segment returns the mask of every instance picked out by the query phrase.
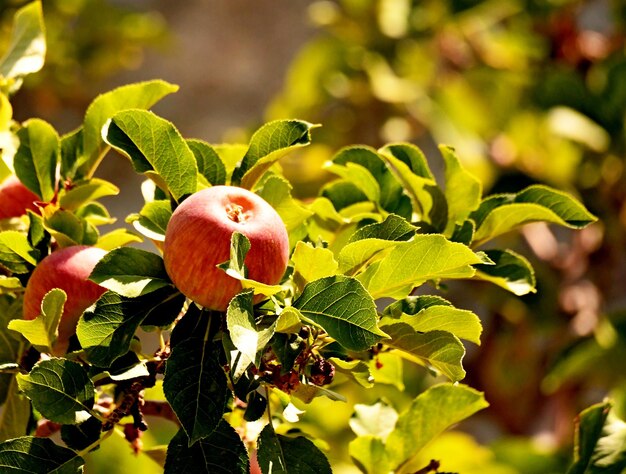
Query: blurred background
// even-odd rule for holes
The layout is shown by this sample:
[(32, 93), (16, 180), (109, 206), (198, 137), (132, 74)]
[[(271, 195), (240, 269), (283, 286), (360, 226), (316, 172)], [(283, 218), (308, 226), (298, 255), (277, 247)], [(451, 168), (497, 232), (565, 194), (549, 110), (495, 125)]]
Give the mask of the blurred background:
[[(315, 195), (328, 178), (320, 166), (345, 144), (365, 144), (377, 147), (389, 141), (411, 141), (423, 148), (435, 168), (438, 161), (437, 142), (453, 145), (466, 166), (484, 181), (485, 193), (515, 192), (532, 183), (545, 183), (575, 194), (601, 221), (581, 232), (557, 231), (544, 225), (530, 225), (520, 235), (506, 236), (498, 243), (528, 256), (537, 271), (538, 293), (520, 298), (476, 282), (450, 287), (445, 296), (457, 306), (476, 311), (485, 327), (481, 348), (469, 347), (466, 363), (468, 385), (484, 391), (491, 406), (460, 427), (464, 430), (443, 436), (425, 455), (444, 459), (453, 451), (457, 465), (445, 464), (446, 469), (467, 473), (563, 473), (571, 457), (575, 416), (582, 408), (611, 396), (618, 416), (626, 418), (626, 143), (626, 4), (621, 0), (256, 0), (190, 0), (182, 3), (163, 0), (44, 0), (49, 50), (44, 71), (30, 77), (14, 100), (16, 120), (42, 116), (64, 134), (81, 124), (85, 108), (97, 94), (126, 83), (160, 77), (181, 86), (179, 92), (158, 104), (154, 111), (175, 123), (183, 135), (215, 142), (244, 141), (264, 121), (279, 118), (299, 118), (324, 125), (313, 132), (313, 145), (281, 162), (299, 197)], [(329, 455), (340, 473), (347, 456), (345, 448), (352, 435), (346, 428), (355, 399), (347, 403), (323, 401), (310, 407), (305, 419), (306, 429), (323, 437), (333, 446)], [(414, 368), (388, 366), (390, 380), (404, 369), (404, 381), (365, 395), (368, 403), (384, 396), (400, 406), (421, 390), (429, 376)], [(132, 170), (122, 157), (110, 155), (99, 173), (119, 185), (136, 189)], [(13, 11), (26, 1), (6, 0), (0, 3), (0, 51), (5, 44)], [(110, 210), (120, 218), (139, 209), (139, 191), (135, 201), (111, 201)], [(338, 415), (329, 421), (321, 415), (331, 409)], [(134, 472), (153, 472), (146, 463)], [(86, 472), (99, 472), (95, 462)], [(351, 398), (350, 387), (339, 389)]]

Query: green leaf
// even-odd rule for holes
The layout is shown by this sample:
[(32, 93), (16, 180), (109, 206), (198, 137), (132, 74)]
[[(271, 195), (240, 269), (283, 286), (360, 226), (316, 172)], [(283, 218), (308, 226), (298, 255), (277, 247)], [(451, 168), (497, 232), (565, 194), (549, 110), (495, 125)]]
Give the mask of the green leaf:
[(451, 232), (454, 228), (454, 224), (459, 224), (463, 223), (470, 213), (479, 207), (482, 193), (482, 185), (480, 181), (463, 167), (453, 148), (446, 146), (440, 146), (439, 148), (445, 163), (445, 194), (448, 206), (448, 227)]
[(364, 194), (368, 201), (379, 202), (381, 193), (380, 187), (377, 181), (369, 170), (363, 166), (348, 161), (345, 166), (334, 163), (331, 163), (325, 167), (326, 170), (343, 178), (344, 181), (352, 183), (358, 190)]
[(224, 185), (226, 178), (226, 172), (224, 164), (219, 156), (212, 146), (203, 141), (195, 139), (187, 139), (186, 143), (194, 155), (200, 175), (206, 178), (207, 182), (212, 185)]
[(375, 299), (385, 296), (400, 298), (406, 296), (412, 289), (431, 279), (452, 278), (470, 278), (475, 272), (472, 264), (481, 263), (480, 258), (464, 245), (448, 241), (443, 236), (435, 234), (416, 235), (412, 241), (396, 243), (395, 247), (381, 260), (369, 266), (358, 278)]
[(60, 137), (60, 159), (61, 163), (60, 170), (60, 175), (63, 181), (67, 180), (71, 181), (74, 177), (75, 168), (83, 153), (83, 128), (82, 126)]
[(28, 218), (29, 222), (28, 231), (28, 240), (31, 246), (37, 247), (44, 243), (44, 241), (49, 242), (49, 235), (46, 234), (43, 222), (43, 218), (39, 215), (29, 210), (28, 211)]
[[(341, 149), (333, 158), (333, 164), (348, 167), (348, 165), (360, 175), (359, 183), (353, 181), (351, 182), (373, 202), (378, 203), (385, 211), (411, 218), (410, 199), (404, 195), (401, 185), (388, 168), (383, 157), (372, 148), (364, 146), (351, 146)], [(378, 185), (379, 193), (375, 189), (370, 183), (365, 189), (365, 179), (364, 170), (374, 178)], [(374, 200), (370, 199), (371, 194), (379, 194), (379, 199)]]
[(78, 425), (63, 425), (61, 428), (61, 437), (64, 443), (71, 449), (80, 450), (86, 449), (100, 439), (103, 423), (93, 416)]
[(332, 337), (343, 346), (350, 350), (365, 350), (388, 336), (377, 327), (377, 315), (376, 308), (372, 299), (360, 282), (353, 278), (340, 275), (336, 275), (320, 279), (307, 284), (304, 288), (302, 293), (293, 304), (305, 317), (323, 328)]
[(616, 418), (611, 412), (611, 403), (603, 402), (591, 406), (580, 413), (576, 420), (575, 444), (574, 449), (574, 460), (567, 473), (572, 474), (586, 474), (621, 473), (626, 467), (626, 423)]
[(107, 209), (99, 202), (90, 202), (77, 209), (74, 213), (76, 217), (85, 221), (92, 226), (97, 226), (115, 223), (116, 219), (111, 217)]
[(0, 275), (0, 294), (6, 290), (10, 292), (15, 291), (13, 290), (24, 289), (18, 277), (9, 277), (4, 275)]
[(235, 296), (230, 302), (228, 307), (226, 320), (230, 338), (233, 344), (242, 354), (246, 359), (258, 367), (262, 353), (272, 337), (274, 333), (274, 325), (262, 330), (257, 327), (254, 316), (253, 303), (253, 291), (245, 291)]
[(462, 360), (465, 354), (464, 347), (458, 338), (449, 332), (436, 330), (423, 333), (416, 331), (408, 324), (404, 322), (396, 322), (382, 326), (392, 339), (389, 341), (385, 341), (386, 345), (399, 350), (408, 358), (418, 363), (434, 368), (454, 382), (461, 380), (465, 377), (466, 373), (462, 365)]
[(59, 200), (59, 204), (63, 209), (72, 211), (77, 209), (82, 205), (98, 199), (102, 197), (116, 195), (119, 193), (119, 188), (110, 182), (97, 178), (92, 178), (87, 181), (74, 184), (71, 188), (60, 193)]
[(256, 192), (273, 207), (280, 216), (290, 234), (305, 222), (305, 220), (313, 214), (303, 206), (295, 199), (291, 195), (292, 188), (289, 182), (285, 179), (279, 176), (271, 176), (263, 182), (263, 186)]
[(261, 432), (258, 441), (257, 459), (263, 473), (282, 474), (294, 473), (309, 474), (331, 474), (332, 470), (326, 456), (317, 448), (313, 442), (303, 436), (294, 437), (281, 435), (275, 433), (271, 423), (269, 422)]
[(301, 276), (305, 282), (310, 282), (328, 276), (332, 276), (336, 274), (338, 269), (338, 262), (334, 259), (334, 255), (329, 249), (318, 247), (313, 247), (311, 244), (300, 241), (296, 244), (295, 250), (292, 255), (292, 260), (294, 263), (294, 272)]
[(496, 249), (484, 251), (488, 258), (494, 262), (494, 265), (486, 264), (478, 264), (474, 266), (477, 271), (474, 278), (491, 282), (511, 292), (516, 295), (520, 296), (536, 292), (536, 283), (534, 271), (531, 265), (525, 257), (510, 250), (499, 250)]
[(86, 371), (80, 364), (66, 359), (54, 359), (44, 360), (37, 363), (28, 375), (17, 374), (17, 379), (20, 390), (32, 401), (34, 407), (45, 417), (54, 422), (65, 424), (77, 424), (86, 420), (89, 416), (94, 404), (95, 388)]
[(16, 174), (22, 183), (45, 202), (52, 201), (56, 191), (56, 171), (59, 160), (60, 147), (58, 134), (50, 124), (40, 119), (30, 119), (18, 130), (17, 135), (20, 141), (19, 147), (14, 157), (14, 165)]
[(0, 266), (3, 266), (13, 273), (21, 274), (26, 273), (32, 270), (32, 266), (36, 265), (39, 255), (39, 251), (33, 248), (28, 241), (27, 236), (17, 231), (5, 231), (0, 233)]
[(405, 219), (399, 216), (390, 213), (383, 222), (370, 224), (360, 228), (350, 237), (349, 242), (350, 243), (365, 239), (377, 239), (391, 241), (408, 241), (415, 235), (417, 228), (411, 224)]
[(75, 474), (83, 472), (84, 461), (77, 453), (70, 449), (56, 445), (51, 439), (25, 436), (0, 443), (0, 469), (9, 472), (47, 474)]
[(403, 189), (410, 197), (414, 213), (418, 214), (418, 220), (424, 221), (432, 225), (435, 229), (440, 231), (444, 230), (448, 217), (447, 202), (444, 194), (437, 185), (421, 151), (413, 145), (405, 144), (397, 144), (384, 147), (379, 150), (380, 156), (382, 156), (393, 174), (401, 184)]
[(221, 420), (215, 431), (192, 445), (182, 428), (169, 443), (165, 465), (164, 474), (248, 474), (248, 455), (245, 447), (238, 434), (225, 420)]
[(285, 307), (278, 317), (276, 321), (275, 331), (283, 333), (297, 333), (302, 326), (301, 321), (301, 313), (296, 309), (291, 306)]
[(45, 230), (51, 234), (61, 247), (66, 247), (74, 245), (94, 245), (98, 239), (98, 233), (94, 226), (90, 224), (87, 220), (78, 217), (75, 213), (61, 209), (54, 209), (50, 205), (50, 209), (46, 209), (43, 222)]
[(99, 96), (90, 104), (85, 115), (83, 130), (83, 156), (77, 166), (77, 176), (82, 177), (92, 175), (99, 162), (109, 148), (102, 139), (102, 128), (109, 119), (119, 111), (127, 109), (148, 109), (164, 97), (178, 90), (178, 86), (159, 80), (155, 80), (122, 86)]
[(371, 388), (373, 385), (373, 379), (368, 365), (366, 362), (359, 360), (345, 361), (336, 357), (332, 357), (328, 359), (335, 368), (337, 373), (341, 373), (365, 388)]
[(28, 340), (33, 345), (46, 352), (51, 352), (58, 337), (58, 325), (62, 315), (67, 296), (63, 290), (56, 288), (48, 292), (44, 297), (41, 304), (41, 314), (33, 320), (27, 320), (15, 319), (9, 322), (8, 328), (18, 332)]
[(367, 474), (384, 474), (392, 472), (392, 468), (387, 451), (383, 442), (380, 438), (372, 435), (364, 435), (356, 438), (349, 443), (349, 452), (350, 456), (360, 470)]
[(588, 212), (582, 204), (568, 194), (542, 185), (533, 185), (516, 194), (490, 196), (482, 202), (479, 208), (472, 216), (477, 223), (477, 228), (474, 238), (474, 244), (478, 245), (527, 223), (539, 221), (543, 221), (577, 229), (583, 228), (598, 219)]
[[(10, 331), (2, 330), (0, 333), (0, 362), (5, 363), (15, 363), (21, 355), (23, 348), (21, 348), (21, 338), (15, 338)], [(9, 295), (4, 295), (0, 294), (0, 327), (6, 328), (9, 322), (14, 319), (22, 319), (22, 300)], [(3, 404), (12, 382), (12, 374), (0, 374), (0, 405)]]
[(19, 9), (14, 16), (13, 27), (10, 45), (0, 61), (0, 75), (6, 79), (15, 79), (39, 71), (44, 64), (46, 49), (45, 31), (41, 1), (34, 1)]
[(109, 251), (128, 244), (142, 242), (142, 238), (126, 229), (120, 228), (100, 236), (97, 241), (96, 246), (105, 250)]
[[(29, 422), (31, 415), (31, 406), (30, 401), (19, 392), (19, 388), (17, 382), (16, 374), (2, 375), (9, 378), (6, 393), (0, 412), (0, 442), (17, 437), (24, 436), (27, 432)], [(0, 468), (2, 464), (0, 461)]]
[(162, 257), (154, 253), (143, 250), (132, 248), (120, 247), (106, 254), (95, 266), (90, 276), (91, 280), (103, 287), (129, 298), (133, 298), (141, 296), (171, 285), (169, 278), (166, 272)]
[(239, 185), (247, 189), (253, 189), (255, 185), (263, 175), (272, 165), (286, 154), (296, 148), (310, 144), (311, 138), (310, 130), (318, 126), (304, 121), (294, 120), (278, 120), (267, 123), (255, 132), (251, 138), (248, 149), (239, 166), (234, 170), (231, 181), (232, 185)]
[(217, 436), (222, 437), (219, 424), (225, 411), (229, 392), (226, 377), (219, 360), (219, 345), (212, 341), (211, 330), (211, 317), (220, 317), (204, 312), (199, 315), (195, 312), (188, 312), (176, 326), (172, 335), (172, 352), (167, 361), (163, 386), (164, 393), (181, 424), (186, 435), (184, 439), (190, 446), (205, 437), (194, 448), (204, 450), (206, 442), (211, 444), (210, 438), (218, 427)]
[(401, 468), (429, 442), (449, 427), (467, 418), (476, 412), (488, 406), (482, 393), (464, 385), (441, 384), (429, 388), (417, 397), (407, 409), (400, 414), (396, 427), (387, 439), (386, 446), (392, 466), (396, 468), (394, 472), (403, 473)]
[(387, 306), (378, 325), (392, 325), (396, 323), (405, 323), (411, 326), (415, 331), (424, 333), (436, 330), (449, 332), (457, 337), (480, 345), (480, 337), (482, 330), (480, 319), (473, 312), (456, 308), (445, 299), (435, 296), (411, 296)]
[(195, 157), (187, 144), (173, 124), (157, 116), (151, 112), (143, 110), (126, 110), (115, 114), (103, 129), (103, 136), (106, 142), (118, 151), (131, 159), (134, 169), (139, 173), (145, 173), (161, 187), (169, 192), (177, 202), (182, 202), (183, 198), (197, 191), (197, 176), (198, 170)]
[(139, 298), (127, 298), (111, 291), (104, 293), (96, 303), (94, 308), (85, 312), (78, 322), (77, 335), (89, 361), (93, 364), (100, 367), (109, 367), (115, 360), (128, 352), (136, 330), (145, 320), (154, 317), (174, 319), (180, 310), (184, 302), (184, 297), (176, 290), (172, 288), (163, 288)]
[(158, 242), (163, 242), (168, 222), (171, 217), (172, 213), (171, 205), (169, 200), (157, 200), (145, 204), (139, 214), (132, 215), (127, 219), (139, 233), (147, 237)]

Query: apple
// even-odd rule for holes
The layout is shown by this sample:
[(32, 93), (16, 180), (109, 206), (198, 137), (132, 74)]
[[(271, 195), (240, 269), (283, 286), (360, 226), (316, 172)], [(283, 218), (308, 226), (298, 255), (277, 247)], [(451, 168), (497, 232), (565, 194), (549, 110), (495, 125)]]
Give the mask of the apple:
[[(182, 293), (196, 303), (208, 309), (225, 311), (231, 299), (242, 290), (241, 283), (216, 266), (230, 259), (230, 245), (232, 233), (238, 232), (246, 236), (251, 245), (244, 261), (250, 279), (271, 285), (279, 282), (285, 271), (289, 257), (289, 238), (284, 223), (272, 206), (259, 196), (245, 189), (232, 186), (214, 186), (197, 192), (182, 202), (174, 212), (167, 226), (163, 247), (163, 253), (166, 270), (172, 281)], [(263, 295), (257, 295), (256, 302), (260, 301)]]
[(0, 183), (0, 219), (4, 219), (14, 217), (18, 217), (25, 214), (28, 209), (36, 211), (35, 201), (39, 201), (39, 197), (31, 191), (15, 176), (11, 175)]
[(53, 352), (57, 355), (63, 355), (67, 350), (70, 337), (75, 334), (77, 324), (83, 312), (96, 301), (107, 290), (88, 279), (97, 262), (106, 254), (105, 250), (94, 247), (78, 245), (59, 249), (44, 258), (37, 266), (28, 281), (24, 295), (23, 314), (24, 319), (29, 320), (35, 319), (41, 312), (41, 303), (44, 296), (54, 288), (60, 288), (66, 293), (67, 297), (58, 328), (58, 337)]

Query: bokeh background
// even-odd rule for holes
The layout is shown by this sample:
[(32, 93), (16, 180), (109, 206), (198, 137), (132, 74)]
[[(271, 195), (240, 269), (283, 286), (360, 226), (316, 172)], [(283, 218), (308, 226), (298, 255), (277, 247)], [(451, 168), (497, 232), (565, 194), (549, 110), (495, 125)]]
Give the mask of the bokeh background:
[[(329, 177), (320, 166), (343, 146), (360, 143), (376, 147), (391, 141), (411, 141), (424, 149), (436, 169), (438, 142), (453, 145), (466, 166), (484, 181), (486, 193), (515, 192), (532, 183), (546, 183), (577, 195), (601, 221), (580, 232), (558, 231), (544, 225), (528, 225), (520, 235), (503, 237), (501, 244), (527, 255), (537, 271), (538, 294), (519, 298), (477, 282), (451, 286), (445, 296), (458, 306), (475, 310), (485, 326), (482, 347), (468, 347), (466, 384), (484, 391), (491, 407), (432, 445), (426, 456), (450, 460), (445, 469), (468, 473), (563, 473), (571, 459), (575, 415), (588, 405), (612, 397), (617, 415), (626, 418), (626, 52), (625, 47), (626, 4), (617, 0), (235, 0), (44, 0), (49, 53), (43, 71), (30, 77), (13, 101), (16, 119), (42, 117), (64, 134), (81, 124), (86, 106), (97, 94), (129, 82), (159, 78), (181, 85), (179, 92), (158, 104), (154, 111), (175, 123), (183, 135), (215, 142), (243, 141), (264, 121), (279, 118), (299, 118), (324, 125), (314, 131), (313, 145), (281, 162), (299, 197), (314, 195)], [(349, 472), (345, 447), (353, 435), (346, 428), (358, 390), (342, 387), (351, 403), (321, 402), (309, 407), (304, 428), (328, 440), (336, 472)], [(138, 181), (125, 159), (112, 154), (98, 172), (128, 191), (124, 199), (113, 199), (106, 205), (120, 218), (140, 208)], [(109, 472), (112, 461), (128, 472), (159, 472), (143, 455), (134, 459), (122, 441), (95, 454), (86, 472)], [(417, 394), (429, 375), (409, 367), (389, 367), (389, 382), (403, 372), (402, 381), (365, 395), (367, 403), (383, 396), (400, 404)], [(0, 3), (0, 51), (6, 41), (12, 14), (25, 1), (5, 0)], [(166, 424), (147, 445), (166, 443), (174, 428)]]

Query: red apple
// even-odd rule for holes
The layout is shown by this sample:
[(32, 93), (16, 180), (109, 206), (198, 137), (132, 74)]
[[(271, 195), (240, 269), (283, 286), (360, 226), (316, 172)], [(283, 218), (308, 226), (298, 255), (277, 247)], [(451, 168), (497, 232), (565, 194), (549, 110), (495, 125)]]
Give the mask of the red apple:
[(18, 217), (25, 214), (28, 209), (36, 211), (35, 201), (39, 201), (39, 197), (28, 189), (16, 176), (11, 175), (0, 184), (0, 219)]
[(88, 279), (97, 262), (106, 254), (105, 250), (99, 248), (86, 246), (72, 246), (55, 251), (43, 259), (37, 266), (28, 281), (24, 297), (23, 312), (24, 319), (29, 320), (35, 319), (41, 312), (41, 303), (44, 296), (51, 290), (55, 288), (60, 288), (66, 293), (67, 297), (59, 324), (57, 342), (54, 349), (55, 354), (62, 354), (66, 352), (70, 338), (75, 332), (78, 321), (83, 312), (97, 300), (107, 290)]
[(277, 212), (264, 200), (252, 192), (242, 188), (230, 186), (216, 186), (199, 191), (187, 198), (174, 212), (167, 226), (163, 249), (165, 266), (168, 274), (179, 290), (186, 296), (203, 307), (214, 310), (225, 311), (231, 299), (242, 290), (241, 283), (215, 266), (230, 259), (230, 244), (232, 233), (238, 232), (246, 236), (251, 245), (244, 262), (248, 270), (248, 278), (270, 285), (278, 283), (285, 272), (289, 257), (289, 240), (285, 226)]

